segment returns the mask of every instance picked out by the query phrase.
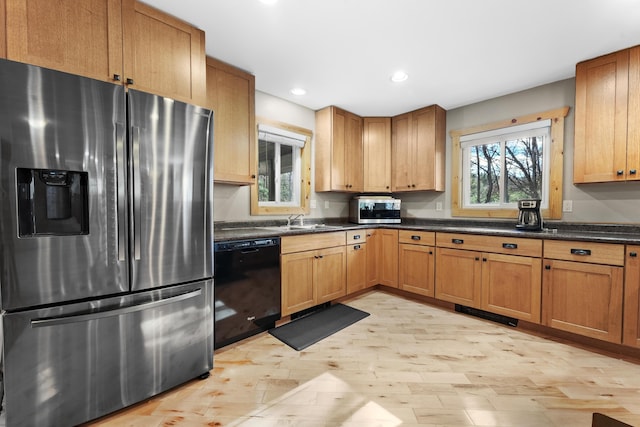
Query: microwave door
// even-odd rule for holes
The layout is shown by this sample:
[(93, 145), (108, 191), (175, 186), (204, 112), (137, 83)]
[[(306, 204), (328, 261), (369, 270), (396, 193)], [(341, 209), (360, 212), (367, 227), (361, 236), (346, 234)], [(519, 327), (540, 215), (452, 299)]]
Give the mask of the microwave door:
[(123, 212), (118, 210), (118, 163), (117, 147), (123, 154), (124, 134), (124, 89), (120, 86), (10, 61), (0, 60), (0, 191), (3, 195), (0, 218), (2, 309), (9, 310), (112, 294), (128, 290), (126, 254), (119, 250), (119, 243), (126, 241)]
[(210, 187), (207, 183), (211, 181), (211, 165), (208, 141), (212, 115), (209, 110), (147, 93), (129, 90), (128, 95), (129, 108), (131, 165), (130, 173), (131, 203), (131, 234), (132, 290), (146, 289), (208, 278), (213, 275), (213, 248)]

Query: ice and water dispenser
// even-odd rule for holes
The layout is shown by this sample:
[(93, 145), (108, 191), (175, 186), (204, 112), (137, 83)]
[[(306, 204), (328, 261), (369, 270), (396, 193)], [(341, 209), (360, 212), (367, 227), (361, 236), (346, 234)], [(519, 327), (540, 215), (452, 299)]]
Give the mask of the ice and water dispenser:
[(87, 172), (81, 172), (65, 170), (35, 169), (17, 168), (17, 181), (19, 237), (32, 237), (42, 235), (81, 235), (89, 233), (88, 178)]

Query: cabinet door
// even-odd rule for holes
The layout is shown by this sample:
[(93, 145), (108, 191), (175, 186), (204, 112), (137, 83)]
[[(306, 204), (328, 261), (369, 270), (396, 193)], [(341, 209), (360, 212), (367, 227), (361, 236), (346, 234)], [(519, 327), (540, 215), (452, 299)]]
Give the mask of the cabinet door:
[(436, 248), (436, 274), (435, 297), (442, 300), (471, 307), (480, 308), (481, 300), (481, 274), (482, 270), (481, 253), (473, 251), (460, 250), (444, 248)]
[(622, 325), (623, 267), (566, 261), (551, 260), (545, 259), (543, 272), (542, 321), (544, 325), (582, 335), (615, 343), (621, 343)]
[(624, 315), (623, 344), (640, 348), (640, 246), (627, 246), (625, 273), (624, 298)]
[(204, 32), (180, 20), (136, 0), (123, 0), (124, 78), (133, 81), (127, 84), (138, 90), (149, 92), (186, 102), (206, 106), (206, 65), (204, 45)]
[(495, 254), (483, 254), (482, 275), (482, 309), (488, 311), (536, 323), (540, 323), (541, 301), (541, 258), (536, 258)]
[(640, 120), (637, 119), (640, 117), (640, 46), (632, 48), (629, 52), (629, 78), (628, 101), (627, 142), (627, 180), (640, 180)]
[(445, 135), (445, 111), (438, 106), (434, 105), (429, 107), (413, 112), (412, 134), (413, 138), (413, 150), (411, 171), (412, 176), (411, 191), (428, 190), (444, 191)]
[(381, 245), (380, 230), (376, 229), (367, 230), (367, 262), (366, 273), (367, 287), (371, 287), (380, 283), (380, 261), (382, 256), (381, 253)]
[(255, 183), (256, 176), (255, 171), (256, 164), (255, 151), (256, 147), (255, 110), (255, 77), (248, 73), (244, 72), (212, 58), (207, 58), (207, 98), (209, 102), (209, 106), (214, 112), (214, 180), (218, 182), (243, 185)]
[[(11, 60), (27, 63), (104, 81), (113, 81), (114, 75), (121, 75), (123, 67), (122, 56), (122, 21), (121, 0), (83, 0), (81, 7), (77, 0), (59, 0), (55, 2), (48, 0), (6, 0), (6, 57)], [(0, 22), (4, 23), (4, 9), (0, 13)]]
[(347, 178), (347, 191), (352, 192), (362, 192), (364, 175), (363, 168), (363, 119), (355, 114), (347, 113), (346, 117), (345, 140), (345, 153), (344, 174)]
[(399, 244), (399, 288), (411, 292), (432, 297), (434, 296), (434, 269), (435, 267), (434, 248), (430, 246), (426, 246), (406, 244)]
[(627, 110), (629, 51), (625, 50), (580, 63), (576, 67), (576, 95), (575, 118), (574, 159), (574, 183), (602, 182), (623, 180), (627, 179), (626, 160)]
[(389, 193), (391, 190), (391, 119), (387, 117), (363, 118), (363, 140), (364, 162), (364, 192), (370, 192)]
[(388, 229), (380, 229), (378, 230), (381, 246), (379, 264), (379, 283), (388, 286), (398, 288), (398, 230)]
[(313, 279), (315, 255), (314, 251), (303, 252), (281, 255), (281, 273), (282, 303), (281, 305), (282, 317), (311, 307), (315, 305), (315, 293)]
[(368, 244), (363, 243), (347, 245), (347, 267), (346, 271), (347, 277), (347, 294), (349, 294), (366, 288), (368, 284), (367, 279), (367, 256)]
[(411, 113), (406, 113), (392, 118), (392, 191), (407, 191), (411, 189), (412, 147), (412, 140), (411, 136), (412, 130), (412, 117)]
[(340, 297), (346, 295), (346, 248), (343, 246), (331, 248), (317, 251), (317, 258), (314, 259), (314, 282), (316, 289), (316, 304), (320, 304)]

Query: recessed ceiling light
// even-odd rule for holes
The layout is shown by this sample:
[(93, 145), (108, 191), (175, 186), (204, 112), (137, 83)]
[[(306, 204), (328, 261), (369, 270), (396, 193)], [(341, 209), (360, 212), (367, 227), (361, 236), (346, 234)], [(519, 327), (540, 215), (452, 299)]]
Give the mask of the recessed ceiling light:
[(293, 88), (289, 91), (294, 95), (299, 96), (305, 95), (306, 94), (306, 90), (302, 88), (296, 87), (297, 88)]
[(278, 0), (261, 0), (259, 1), (263, 3), (264, 4), (268, 5), (272, 5), (276, 3), (277, 3)]
[(406, 72), (402, 71), (397, 71), (391, 76), (391, 80), (394, 82), (400, 82), (404, 81), (408, 79), (408, 75)]

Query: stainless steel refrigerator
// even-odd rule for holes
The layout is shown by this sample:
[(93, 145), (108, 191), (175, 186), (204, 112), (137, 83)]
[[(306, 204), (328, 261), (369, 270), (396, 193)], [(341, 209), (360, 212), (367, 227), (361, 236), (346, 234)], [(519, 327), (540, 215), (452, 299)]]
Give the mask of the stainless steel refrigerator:
[(79, 424), (137, 402), (199, 376), (206, 376), (213, 366), (213, 328), (212, 111), (135, 90), (126, 91), (121, 86), (0, 59), (0, 286), (2, 318), (2, 367), (6, 421), (9, 426), (54, 426)]

